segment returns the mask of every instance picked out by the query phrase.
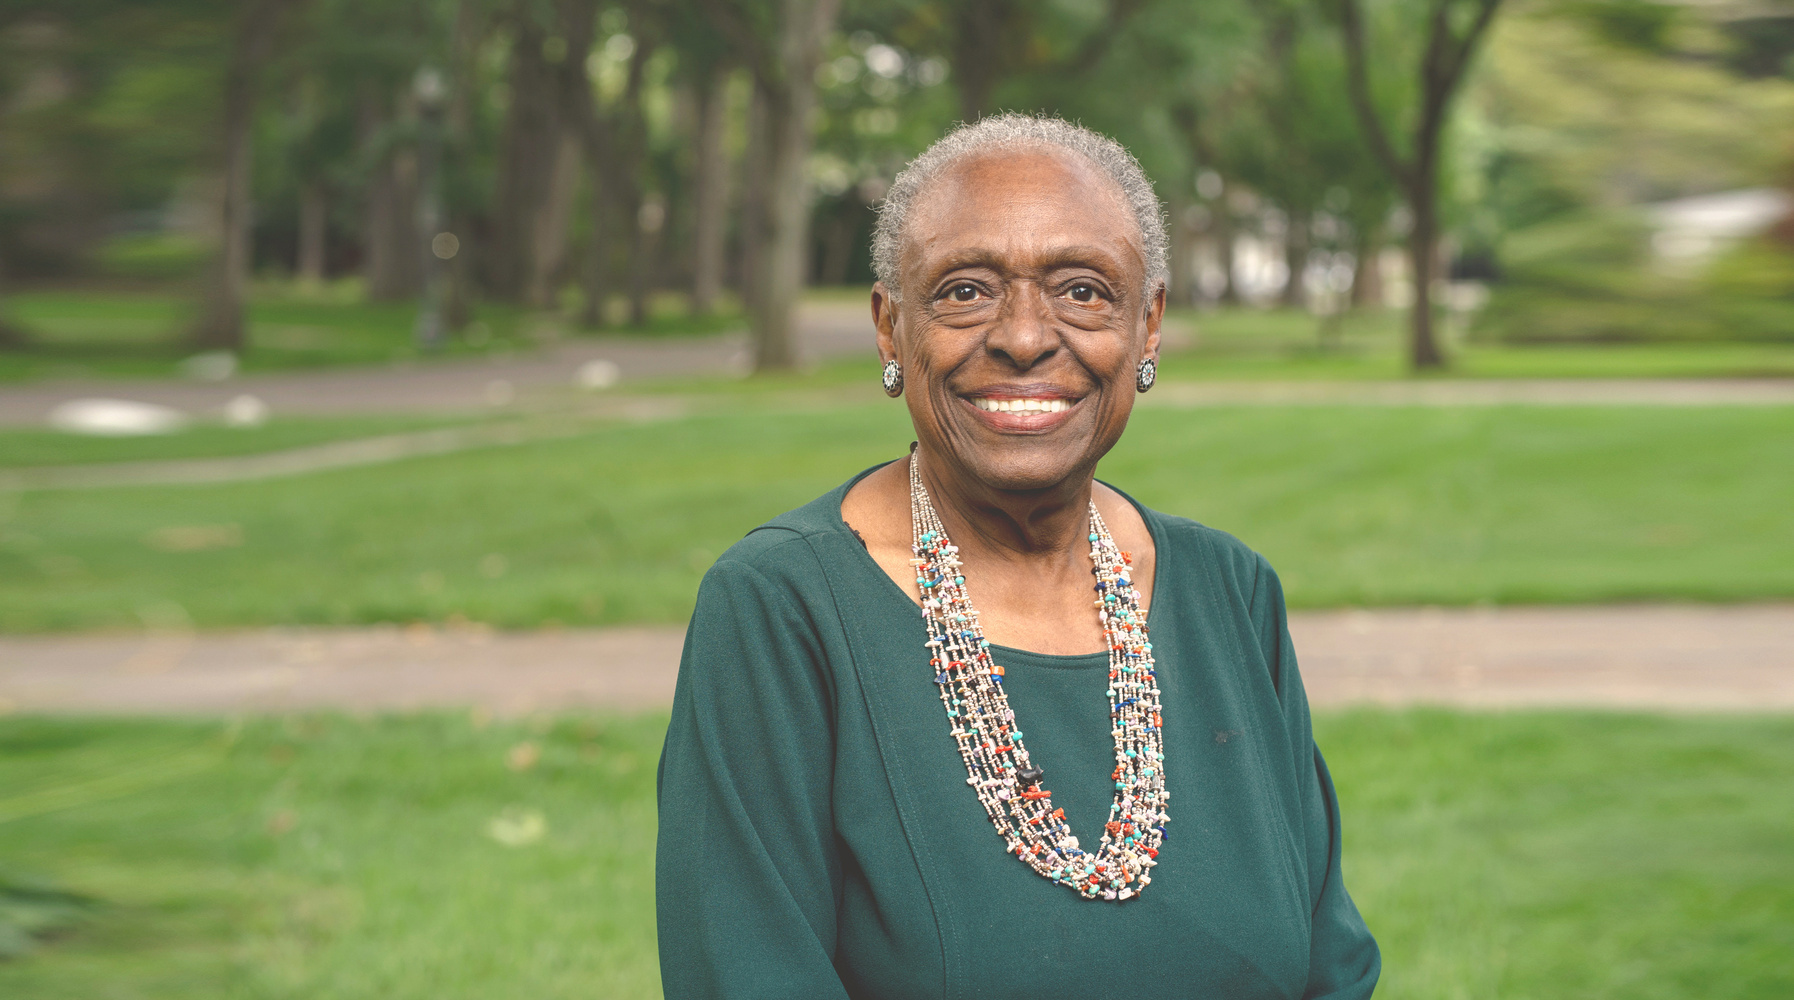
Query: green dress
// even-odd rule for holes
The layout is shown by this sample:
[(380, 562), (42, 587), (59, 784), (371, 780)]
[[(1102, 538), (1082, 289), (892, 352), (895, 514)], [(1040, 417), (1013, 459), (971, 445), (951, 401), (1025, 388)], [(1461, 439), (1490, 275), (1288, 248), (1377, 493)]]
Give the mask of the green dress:
[[(1170, 820), (1150, 888), (1130, 902), (1086, 901), (1010, 856), (967, 782), (929, 666), (923, 615), (841, 520), (841, 500), (856, 479), (748, 534), (705, 575), (688, 632), (659, 777), (657, 916), (663, 982), (667, 998), (756, 998), (1369, 997), (1380, 973), (1379, 951), (1342, 883), (1338, 809), (1329, 775), (1314, 743), (1277, 577), (1261, 557), (1224, 532), (1140, 508), (1156, 544), (1157, 569), (1149, 616), (1161, 696)], [(1033, 761), (1081, 840), (1095, 844), (1113, 793), (1106, 655), (1058, 656), (992, 647)]]

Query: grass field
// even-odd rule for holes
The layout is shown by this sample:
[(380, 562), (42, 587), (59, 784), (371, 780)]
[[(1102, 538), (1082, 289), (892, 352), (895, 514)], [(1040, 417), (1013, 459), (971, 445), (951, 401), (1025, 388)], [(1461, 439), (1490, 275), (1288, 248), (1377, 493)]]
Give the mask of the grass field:
[[(0, 304), (7, 319), (26, 333), (30, 343), (26, 349), (0, 352), (0, 382), (59, 377), (124, 376), (178, 376), (192, 351), (183, 340), (194, 309), (190, 297), (174, 290), (159, 292), (89, 288), (69, 290), (35, 290), (9, 294)], [(248, 348), (240, 355), (241, 369), (248, 372), (408, 362), (426, 357), (413, 340), (416, 306), (413, 302), (365, 302), (352, 284), (311, 293), (284, 284), (257, 287), (248, 308)], [(503, 304), (485, 303), (475, 309), (472, 322), (432, 356), (447, 357), (514, 353), (578, 331), (572, 323)], [(677, 295), (656, 298), (648, 322), (640, 327), (615, 326), (604, 332), (633, 336), (677, 336), (711, 333), (742, 326), (739, 312), (728, 311), (712, 317), (691, 318)]]
[[(653, 997), (659, 993), (652, 918), (653, 771), (665, 717), (567, 717), (514, 723), (438, 715), (359, 718), (323, 716), (226, 724), (0, 718), (0, 856), (9, 868), (90, 898), (87, 909), (39, 951), (0, 965), (0, 996), (34, 998), (228, 998)], [(1493, 997), (1766, 1000), (1794, 992), (1794, 771), (1794, 719), (1678, 718), (1563, 713), (1468, 714), (1359, 711), (1319, 716), (1316, 729), (1342, 796), (1348, 883), (1385, 952), (1381, 998)]]
[(80, 436), (46, 428), (0, 429), (0, 473), (14, 468), (222, 457), (259, 454), (332, 442), (477, 422), (479, 417), (449, 418), (433, 416), (384, 415), (347, 417), (280, 417), (254, 427), (233, 427), (215, 423), (195, 423), (173, 433), (135, 437), (106, 437)]
[[(1174, 310), (1171, 322), (1194, 330), (1194, 341), (1167, 354), (1160, 371), (1165, 378), (1238, 379), (1393, 379), (1409, 377), (1405, 348), (1405, 316), (1397, 311), (1370, 311), (1347, 315), (1325, 333), (1321, 321), (1304, 311), (1232, 309), (1208, 312)], [(1518, 345), (1464, 340), (1451, 334), (1451, 324), (1443, 324), (1449, 368), (1425, 377), (1506, 378), (1794, 377), (1794, 343), (1741, 343), (1717, 341), (1583, 345)]]
[[(18, 291), (0, 300), (0, 313), (32, 338), (27, 350), (0, 352), (0, 382), (62, 377), (180, 375), (181, 361), (192, 353), (182, 340), (193, 309), (191, 296), (170, 283), (161, 292), (128, 287)], [(1170, 323), (1195, 335), (1166, 355), (1161, 373), (1168, 378), (1243, 379), (1355, 379), (1407, 377), (1402, 313), (1380, 310), (1349, 314), (1330, 327), (1306, 311), (1238, 308), (1218, 311), (1173, 310)], [(249, 309), (249, 346), (240, 359), (245, 372), (416, 361), (425, 357), (413, 342), (414, 304), (365, 302), (353, 281), (314, 292), (271, 281), (257, 285)], [(1452, 366), (1436, 377), (1794, 377), (1794, 343), (1736, 343), (1717, 341), (1586, 346), (1516, 346), (1497, 343), (1463, 342), (1444, 326)], [(438, 353), (447, 357), (514, 353), (563, 336), (578, 335), (572, 303), (555, 315), (533, 314), (513, 306), (486, 302), (475, 310), (475, 319)], [(698, 335), (745, 328), (740, 309), (731, 304), (712, 317), (693, 317), (680, 294), (656, 295), (644, 326), (612, 325), (604, 333), (653, 337)], [(824, 288), (805, 293), (816, 302), (861, 301), (865, 288)], [(616, 324), (624, 320), (621, 301), (610, 310)]]
[[(18, 632), (192, 621), (199, 626), (472, 619), (503, 626), (683, 621), (702, 570), (748, 529), (831, 488), (853, 472), (904, 452), (910, 428), (896, 404), (792, 412), (761, 406), (653, 423), (603, 425), (569, 439), (242, 484), (0, 493), (0, 629)], [(1149, 505), (1231, 531), (1272, 558), (1295, 606), (1757, 599), (1794, 597), (1794, 460), (1794, 408), (1513, 408), (1243, 407), (1142, 411), (1100, 473)]]

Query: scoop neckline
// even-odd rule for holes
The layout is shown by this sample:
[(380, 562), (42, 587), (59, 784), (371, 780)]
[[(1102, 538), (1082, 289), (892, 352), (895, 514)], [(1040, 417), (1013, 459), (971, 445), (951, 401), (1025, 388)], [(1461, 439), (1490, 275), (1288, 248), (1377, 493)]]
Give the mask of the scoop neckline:
[[(1081, 654), (1050, 654), (1001, 645), (993, 643), (990, 647), (994, 660), (1005, 667), (1015, 666), (1034, 667), (1057, 670), (1109, 669), (1110, 664), (1109, 652), (1103, 651)], [(1018, 663), (1015, 657), (1020, 657), (1024, 660)]]
[[(864, 469), (838, 488), (831, 505), (835, 530), (849, 535), (858, 546), (857, 555), (863, 570), (868, 570), (911, 612), (919, 610), (909, 594), (898, 585), (871, 556), (865, 543), (843, 517), (842, 506), (846, 495), (861, 480), (896, 461), (891, 460)], [(992, 653), (1019, 654), (1037, 661), (1037, 665), (1050, 669), (1085, 669), (1108, 665), (1108, 651), (1101, 651), (1079, 654), (1051, 654), (991, 643)], [(1114, 491), (1135, 508), (1152, 539), (1155, 551), (1155, 567), (1162, 565), (1163, 539), (1148, 509), (1126, 492), (1100, 479), (1093, 479)], [(1147, 619), (1149, 626), (1152, 618), (1152, 608), (1156, 607), (1161, 574), (1155, 571), (1152, 591), (1149, 596)]]

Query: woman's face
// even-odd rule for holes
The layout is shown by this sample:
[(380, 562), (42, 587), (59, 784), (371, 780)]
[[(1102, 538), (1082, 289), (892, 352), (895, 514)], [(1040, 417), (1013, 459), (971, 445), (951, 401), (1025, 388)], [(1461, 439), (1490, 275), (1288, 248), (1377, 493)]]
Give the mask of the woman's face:
[(903, 364), (907, 402), (919, 439), (927, 450), (996, 491), (1048, 490), (1076, 475), (1088, 476), (1122, 433), (1133, 405), (1137, 366), (1143, 357), (1156, 357), (1164, 297), (1162, 288), (1143, 299), (1145, 263), (1141, 236), (1119, 187), (1075, 154), (1048, 151), (991, 154), (959, 163), (927, 188), (911, 209), (901, 260), (902, 301), (893, 304), (882, 284), (874, 287), (872, 302), (881, 353)]

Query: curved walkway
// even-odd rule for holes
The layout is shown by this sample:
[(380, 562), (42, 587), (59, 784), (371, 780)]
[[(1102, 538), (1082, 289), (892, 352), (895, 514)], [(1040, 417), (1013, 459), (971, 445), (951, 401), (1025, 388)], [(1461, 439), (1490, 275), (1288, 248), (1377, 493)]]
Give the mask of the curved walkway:
[[(214, 383), (171, 378), (54, 380), (18, 385), (0, 385), (0, 426), (41, 425), (56, 405), (82, 397), (119, 398), (171, 407), (193, 416), (218, 416), (231, 399), (252, 394), (278, 415), (327, 415), (391, 413), (466, 413), (567, 395), (583, 366), (594, 361), (611, 361), (623, 379), (747, 373), (752, 363), (751, 345), (745, 331), (711, 336), (626, 337), (598, 336), (567, 338), (536, 351), (383, 366), (243, 375)], [(872, 333), (866, 305), (841, 301), (803, 302), (798, 315), (799, 354), (808, 361), (872, 352)]]
[[(425, 413), (455, 414), (565, 401), (583, 367), (594, 361), (610, 361), (624, 379), (745, 373), (751, 365), (751, 346), (745, 331), (705, 337), (583, 337), (564, 339), (534, 352), (390, 366), (245, 375), (220, 382), (195, 382), (171, 378), (56, 380), (0, 387), (0, 427), (40, 425), (58, 404), (82, 397), (120, 398), (172, 407), (193, 416), (220, 416), (231, 399), (253, 395), (278, 415)], [(1794, 405), (1794, 379), (1440, 379), (1373, 381), (1169, 381), (1142, 402), (1150, 406), (1289, 405)], [(807, 362), (872, 353), (873, 335), (867, 305), (845, 298), (802, 302), (797, 319), (798, 354)], [(1167, 327), (1167, 336), (1177, 344), (1191, 341), (1189, 330)]]
[[(665, 707), (671, 698), (683, 636), (678, 627), (498, 632), (475, 626), (447, 629), (417, 625), (351, 629), (296, 628), (217, 633), (0, 637), (0, 708), (12, 711), (68, 713), (229, 714), (330, 709), (359, 711), (474, 707), (503, 714), (569, 709), (635, 710)], [(1310, 698), (1316, 706), (1429, 704), (1479, 708), (1556, 706), (1685, 711), (1794, 711), (1794, 605), (1715, 606), (1647, 605), (1606, 607), (1342, 610), (1293, 613), (1290, 621)]]

